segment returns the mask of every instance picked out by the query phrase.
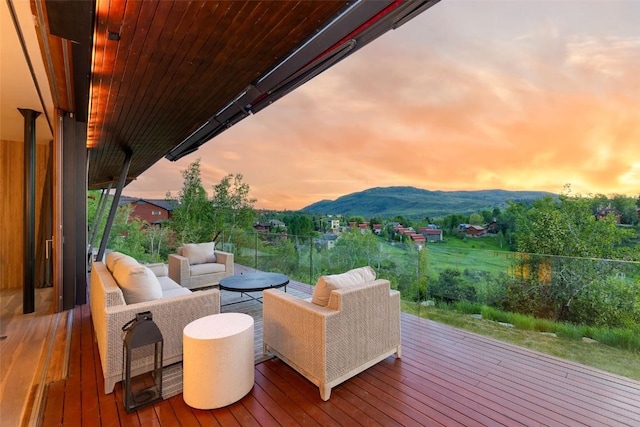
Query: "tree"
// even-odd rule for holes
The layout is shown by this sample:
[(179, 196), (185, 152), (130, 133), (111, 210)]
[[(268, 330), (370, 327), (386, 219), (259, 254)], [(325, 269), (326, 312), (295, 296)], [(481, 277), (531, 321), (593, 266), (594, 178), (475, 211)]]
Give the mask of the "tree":
[(621, 223), (625, 224), (636, 225), (639, 221), (638, 217), (636, 204), (636, 200), (632, 197), (617, 194), (614, 195), (611, 203), (612, 207), (616, 209), (622, 213)]
[(442, 226), (443, 230), (447, 230), (450, 233), (455, 233), (459, 224), (467, 223), (468, 217), (461, 214), (451, 214), (444, 217), (442, 221)]
[[(595, 259), (624, 257), (623, 244), (626, 239), (632, 237), (633, 230), (617, 227), (616, 220), (612, 215), (598, 221), (592, 212), (592, 199), (569, 195), (569, 187), (557, 199), (546, 197), (535, 201), (529, 209), (519, 209), (515, 211), (516, 223), (515, 237), (518, 251), (534, 255), (527, 255), (518, 258), (516, 269), (522, 276), (522, 284), (529, 287), (529, 291), (523, 293), (516, 290), (515, 294), (521, 294), (524, 301), (530, 298), (530, 307), (546, 305), (553, 308), (557, 319), (566, 320), (572, 302), (603, 277), (615, 274), (614, 268), (610, 262)], [(542, 296), (548, 300), (543, 304), (532, 299), (534, 295)], [(554, 257), (540, 255), (556, 255)]]
[(314, 226), (312, 221), (308, 215), (299, 213), (293, 213), (284, 217), (284, 221), (287, 226), (287, 230), (289, 234), (295, 236), (306, 237), (311, 236), (315, 234)]
[(127, 254), (141, 261), (147, 261), (151, 258), (144, 250), (145, 237), (142, 230), (149, 224), (137, 218), (132, 218), (133, 207), (130, 203), (117, 208), (110, 235), (108, 241), (108, 247), (113, 250)]
[(364, 217), (360, 216), (351, 216), (347, 218), (347, 223), (351, 223), (354, 222), (358, 224), (364, 223), (365, 221)]
[(484, 219), (482, 215), (477, 213), (474, 213), (470, 215), (469, 219), (469, 223), (475, 225), (481, 225), (484, 223)]
[(557, 201), (549, 196), (537, 200), (527, 211), (518, 211), (516, 219), (516, 235), (517, 251), (522, 252), (550, 255), (558, 255), (584, 257), (615, 258), (617, 247), (627, 238), (631, 237), (631, 230), (616, 227), (615, 217), (608, 217), (598, 221), (591, 212), (590, 200), (579, 196), (572, 197), (567, 194), (561, 194)]
[(176, 200), (176, 207), (173, 211), (172, 219), (170, 220), (169, 225), (175, 232), (177, 240), (180, 244), (185, 243), (194, 243), (210, 241), (215, 237), (214, 230), (214, 213), (206, 191), (202, 184), (200, 168), (200, 158), (181, 171), (184, 180), (183, 187), (180, 191), (177, 198), (172, 198), (171, 194), (167, 192), (167, 199)]
[(366, 265), (375, 266), (380, 257), (380, 249), (377, 237), (372, 233), (362, 233), (358, 230), (352, 230), (341, 234), (331, 252), (332, 265), (329, 267), (335, 272), (343, 272), (358, 267)]
[(98, 206), (101, 195), (101, 192), (97, 190), (91, 190), (87, 192), (87, 222), (91, 227), (89, 237), (94, 233), (94, 227), (96, 228), (94, 241), (92, 242), (94, 247), (98, 247), (100, 244), (105, 226), (109, 210), (113, 201), (113, 196), (105, 195), (106, 199), (102, 202), (106, 204), (103, 208), (103, 213), (99, 224), (95, 224), (96, 220)]
[(253, 206), (257, 199), (249, 198), (250, 186), (243, 182), (243, 178), (242, 174), (229, 174), (221, 179), (220, 183), (216, 184), (213, 189), (214, 193), (211, 201), (212, 217), (212, 228), (216, 234), (224, 230), (229, 230), (229, 240), (234, 230), (239, 229), (247, 229), (252, 226), (255, 216), (255, 212)]
[(377, 216), (369, 219), (369, 222), (371, 226), (374, 224), (383, 224), (384, 222), (382, 218)]

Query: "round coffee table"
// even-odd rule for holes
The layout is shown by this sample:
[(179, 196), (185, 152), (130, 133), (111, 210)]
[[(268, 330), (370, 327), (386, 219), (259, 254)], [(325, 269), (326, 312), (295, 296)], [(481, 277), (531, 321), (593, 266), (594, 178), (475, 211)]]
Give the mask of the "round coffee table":
[(286, 293), (286, 286), (289, 282), (289, 277), (285, 274), (266, 272), (256, 272), (254, 273), (247, 273), (226, 277), (220, 280), (219, 289), (227, 291), (245, 293), (251, 298), (261, 302), (261, 297), (257, 298), (247, 293), (254, 292), (260, 292), (266, 289), (276, 288), (280, 288), (284, 287)]

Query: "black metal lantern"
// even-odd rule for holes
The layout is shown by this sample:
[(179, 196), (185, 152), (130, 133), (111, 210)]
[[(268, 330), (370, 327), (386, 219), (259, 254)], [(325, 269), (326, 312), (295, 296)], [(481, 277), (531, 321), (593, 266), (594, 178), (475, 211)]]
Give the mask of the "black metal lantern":
[[(152, 321), (152, 313), (148, 311), (136, 314), (136, 318), (122, 327), (125, 333), (123, 347), (124, 380), (123, 401), (126, 412), (130, 412), (162, 400), (162, 372), (163, 350), (163, 338), (158, 326)], [(137, 360), (151, 358), (152, 353), (154, 362), (150, 380), (148, 373), (132, 378), (132, 365)]]

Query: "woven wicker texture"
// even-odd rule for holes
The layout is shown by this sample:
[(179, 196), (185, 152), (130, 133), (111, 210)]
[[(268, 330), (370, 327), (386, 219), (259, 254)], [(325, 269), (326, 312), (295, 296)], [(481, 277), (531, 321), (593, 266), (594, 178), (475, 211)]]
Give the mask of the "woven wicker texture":
[(264, 290), (263, 323), (265, 351), (271, 351), (319, 387), (323, 400), (329, 399), (331, 388), (392, 354), (400, 355), (400, 292), (390, 290), (390, 281), (380, 279), (365, 284), (331, 291), (328, 307), (322, 307), (277, 290)]
[[(120, 289), (103, 263), (97, 262), (92, 264), (90, 298), (90, 305), (95, 334), (98, 345), (105, 384), (105, 394), (111, 393), (116, 382), (122, 380), (122, 360), (123, 338), (122, 326), (134, 318), (138, 312), (152, 311), (154, 321), (158, 326), (164, 339), (163, 364), (168, 365), (182, 360), (182, 334), (184, 326), (194, 320), (204, 316), (220, 312), (220, 292), (216, 289), (197, 292), (182, 296), (164, 298), (152, 301), (126, 305)], [(153, 362), (152, 356), (135, 360), (132, 371), (134, 375), (152, 370)]]

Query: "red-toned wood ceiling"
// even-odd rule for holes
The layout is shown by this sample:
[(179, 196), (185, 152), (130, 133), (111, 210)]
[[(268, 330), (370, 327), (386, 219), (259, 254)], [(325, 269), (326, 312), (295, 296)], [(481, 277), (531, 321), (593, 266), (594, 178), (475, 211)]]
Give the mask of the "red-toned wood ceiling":
[(132, 153), (129, 178), (137, 177), (193, 132), (216, 112), (220, 110), (249, 85), (292, 52), (346, 6), (346, 1), (189, 1), (179, 0), (149, 1), (99, 0), (96, 4), (96, 21), (89, 115), (88, 142), (90, 149), (89, 188), (101, 188), (118, 179), (127, 151)]

